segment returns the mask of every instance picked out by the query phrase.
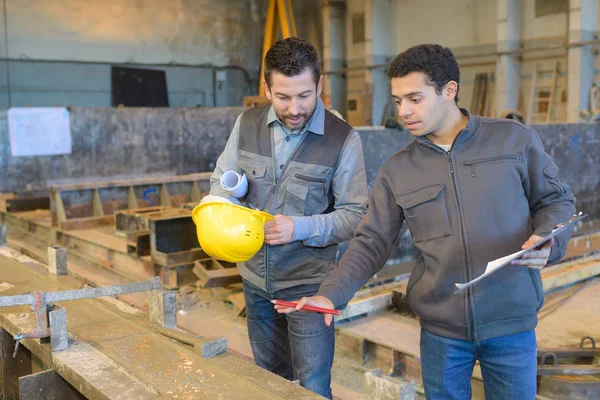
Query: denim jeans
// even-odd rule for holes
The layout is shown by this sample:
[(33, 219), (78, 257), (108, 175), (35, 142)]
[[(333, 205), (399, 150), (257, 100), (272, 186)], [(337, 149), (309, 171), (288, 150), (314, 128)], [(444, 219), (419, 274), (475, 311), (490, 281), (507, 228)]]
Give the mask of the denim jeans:
[(330, 385), (335, 343), (335, 332), (333, 324), (327, 328), (322, 314), (302, 311), (285, 314), (278, 314), (270, 301), (276, 299), (292, 301), (316, 294), (320, 285), (304, 285), (286, 289), (270, 294), (245, 281), (243, 289), (246, 305), (246, 313), (249, 337), (255, 361), (257, 365), (289, 380), (298, 379), (303, 387), (330, 399), (332, 395)]
[(536, 396), (536, 378), (537, 368), (535, 331), (531, 331), (475, 342), (451, 339), (434, 335), (422, 329), (420, 342), (422, 375), (427, 400), (448, 399), (471, 399), (471, 378), (476, 359), (480, 362), (486, 400), (534, 400)]

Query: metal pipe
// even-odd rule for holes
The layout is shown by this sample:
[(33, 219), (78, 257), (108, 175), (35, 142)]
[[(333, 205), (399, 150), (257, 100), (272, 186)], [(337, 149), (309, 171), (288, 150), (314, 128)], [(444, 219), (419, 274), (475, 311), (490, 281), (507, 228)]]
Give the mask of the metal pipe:
[[(520, 55), (526, 53), (561, 50), (567, 50), (571, 48), (583, 47), (591, 45), (600, 45), (600, 39), (596, 39), (592, 40), (569, 43), (561, 45), (537, 48), (524, 48), (508, 51), (500, 51), (485, 53), (471, 55), (457, 56), (457, 59), (492, 57), (507, 55)], [(353, 67), (341, 68), (322, 72), (324, 75), (343, 74), (347, 72), (357, 70), (386, 68), (389, 64), (376, 64), (374, 65)], [(464, 66), (463, 62), (458, 65)], [(491, 65), (494, 62), (490, 62)]]
[[(154, 277), (145, 282), (140, 282), (128, 284), (95, 288), (80, 289), (65, 291), (44, 293), (45, 296), (44, 301), (45, 304), (54, 302), (76, 300), (93, 298), (111, 296), (122, 294), (152, 290), (161, 290), (162, 286), (159, 277)], [(0, 296), (0, 307), (16, 306), (23, 305), (34, 305), (36, 301), (36, 295), (32, 294), (27, 295), (5, 296)]]
[(125, 61), (123, 62), (104, 62), (96, 61), (74, 60), (62, 60), (40, 59), (33, 59), (25, 57), (21, 58), (0, 57), (0, 60), (8, 63), (13, 62), (44, 63), (69, 64), (96, 65), (142, 67), (146, 66), (151, 67), (173, 67), (196, 68), (211, 69), (214, 75), (215, 70), (233, 69), (241, 71), (248, 86), (252, 86), (253, 82), (248, 71), (244, 67), (230, 64), (221, 66), (210, 63), (201, 63), (197, 64), (185, 63), (177, 63), (173, 62), (169, 63), (149, 63)]

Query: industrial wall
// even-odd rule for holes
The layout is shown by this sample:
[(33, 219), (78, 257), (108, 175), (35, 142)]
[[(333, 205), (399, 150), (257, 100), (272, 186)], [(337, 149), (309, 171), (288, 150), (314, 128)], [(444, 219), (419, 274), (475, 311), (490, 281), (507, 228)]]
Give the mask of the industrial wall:
[[(495, 73), (497, 57), (493, 54), (497, 48), (497, 2), (493, 0), (456, 0), (452, 1), (438, 0), (417, 1), (399, 0), (369, 0), (373, 7), (388, 5), (390, 10), (387, 27), (390, 37), (389, 62), (399, 53), (411, 46), (423, 43), (437, 43), (450, 47), (458, 58), (461, 70), (460, 106), (470, 107), (477, 73)], [(532, 0), (517, 1), (521, 8), (521, 48), (534, 48), (564, 46), (569, 32), (568, 10), (570, 2), (563, 0), (540, 1)], [(567, 122), (567, 48), (556, 50), (526, 52), (521, 55), (521, 83), (518, 109), (525, 113), (530, 102), (533, 73), (537, 63), (539, 70), (550, 71), (559, 66), (552, 122)], [(348, 68), (367, 65), (365, 54), (366, 42), (369, 38), (355, 32), (363, 29), (360, 17), (365, 15), (366, 1), (346, 0), (346, 43)], [(349, 98), (364, 100), (360, 97), (365, 91), (365, 70), (353, 70), (347, 72), (347, 88)], [(550, 84), (552, 73), (543, 73), (537, 83)], [(372, 125), (380, 124), (379, 115), (373, 115)], [(600, 19), (600, 7), (596, 7), (596, 19)], [(596, 77), (600, 66), (596, 56)], [(375, 103), (388, 100), (375, 98)]]
[[(170, 106), (181, 107), (241, 105), (243, 96), (256, 94), (260, 64), (267, 0), (86, 0), (0, 0), (0, 107), (15, 106), (49, 106), (106, 107), (111, 105), (110, 65), (128, 65), (141, 68), (165, 70)], [(318, 46), (322, 36), (320, 18), (314, 18), (320, 11), (318, 0), (302, 0), (294, 5), (299, 35), (308, 38)]]
[[(9, 192), (28, 187), (46, 187), (48, 181), (103, 180), (116, 177), (176, 174), (210, 171), (214, 169), (215, 163), (225, 144), (236, 118), (244, 109), (237, 107), (216, 108), (167, 109), (151, 108), (74, 108), (70, 113), (72, 153), (67, 155), (27, 157), (12, 157), (11, 153), (6, 110), (0, 111), (0, 174), (3, 178), (0, 182), (0, 192)], [(557, 124), (536, 126), (548, 153), (554, 157), (564, 179), (572, 188), (578, 197), (578, 206), (589, 212), (600, 213), (600, 176), (597, 172), (600, 167), (600, 124)], [(364, 149), (368, 179), (370, 185), (381, 165), (394, 153), (412, 140), (410, 132), (378, 127), (359, 128)]]

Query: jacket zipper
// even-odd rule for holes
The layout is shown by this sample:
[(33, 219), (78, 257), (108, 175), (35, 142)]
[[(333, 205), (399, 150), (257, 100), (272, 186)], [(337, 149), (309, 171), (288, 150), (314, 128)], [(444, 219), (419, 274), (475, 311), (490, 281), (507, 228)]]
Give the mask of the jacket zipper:
[(476, 178), (475, 170), (475, 166), (482, 165), (499, 161), (504, 160), (510, 160), (521, 161), (521, 155), (509, 155), (505, 156), (499, 156), (486, 159), (469, 161), (464, 161), (463, 166), (467, 167), (471, 167), (471, 176)]
[(295, 177), (301, 180), (320, 183), (322, 184), (322, 189), (324, 195), (325, 193), (325, 189), (326, 179), (322, 178), (318, 178), (312, 177), (306, 175), (300, 174), (296, 173), (298, 174), (295, 174)]
[[(284, 174), (290, 162), (293, 158), (303, 143), (306, 137), (307, 133), (305, 132), (299, 143), (297, 145), (293, 152), (285, 163), (280, 173), (280, 178), (277, 178), (277, 167), (274, 156), (275, 152), (272, 131), (271, 133), (271, 146), (273, 170), (273, 191), (271, 200), (271, 204), (269, 208), (269, 214), (272, 214), (272, 209), (275, 202), (277, 191), (279, 179), (284, 176)], [(265, 285), (267, 293), (271, 293), (270, 287), (269, 276), (269, 272), (270, 268), (268, 260), (269, 258), (269, 245), (265, 244)]]
[[(469, 270), (468, 261), (466, 256), (467, 252), (467, 246), (465, 241), (464, 228), (462, 217), (461, 205), (458, 193), (455, 177), (451, 151), (447, 153), (452, 182), (456, 198), (458, 210), (458, 218), (461, 230), (461, 238), (463, 246), (463, 250), (465, 255), (464, 259), (467, 275), (467, 281), (471, 281), (471, 275)], [(473, 324), (472, 317), (469, 316), (469, 309), (473, 315), (475, 310), (471, 310), (471, 300), (472, 295), (471, 288), (467, 288), (467, 312), (465, 316), (468, 320), (469, 330), (470, 335), (474, 341), (476, 339), (475, 330)]]

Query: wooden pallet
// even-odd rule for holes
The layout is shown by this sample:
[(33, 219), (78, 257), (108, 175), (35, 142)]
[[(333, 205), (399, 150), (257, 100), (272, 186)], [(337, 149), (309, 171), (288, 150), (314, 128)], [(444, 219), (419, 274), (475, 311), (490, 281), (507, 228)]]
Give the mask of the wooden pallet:
[(242, 282), (242, 279), (237, 270), (235, 264), (227, 263), (213, 259), (195, 260), (193, 270), (198, 279), (198, 285), (202, 288), (210, 288), (226, 286), (237, 283)]

